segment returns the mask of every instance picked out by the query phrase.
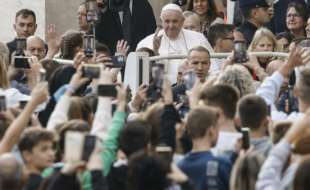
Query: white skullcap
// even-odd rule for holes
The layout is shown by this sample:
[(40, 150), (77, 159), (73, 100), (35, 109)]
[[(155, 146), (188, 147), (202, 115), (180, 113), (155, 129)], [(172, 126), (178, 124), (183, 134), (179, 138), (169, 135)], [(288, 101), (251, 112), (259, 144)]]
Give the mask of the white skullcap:
[(183, 11), (181, 10), (183, 9), (179, 8), (181, 7), (175, 4), (170, 3), (170, 4), (165, 5), (162, 9), (161, 14), (165, 11), (170, 10), (177, 11), (181, 13), (181, 15)]

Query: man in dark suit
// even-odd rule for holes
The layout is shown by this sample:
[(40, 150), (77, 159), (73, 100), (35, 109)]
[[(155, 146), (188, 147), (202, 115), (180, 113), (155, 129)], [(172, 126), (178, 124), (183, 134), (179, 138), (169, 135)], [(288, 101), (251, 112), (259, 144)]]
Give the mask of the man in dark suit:
[(116, 45), (118, 40), (125, 39), (130, 46), (130, 50), (135, 50), (137, 45), (140, 40), (154, 32), (156, 28), (156, 22), (154, 14), (151, 6), (147, 0), (119, 0), (118, 2), (115, 0), (110, 0), (109, 7), (104, 11), (100, 11), (99, 19), (96, 25), (96, 37), (98, 41), (107, 45), (110, 49), (113, 54), (115, 53), (116, 49)]
[(262, 27), (271, 20), (271, 18), (268, 11), (269, 6), (266, 2), (265, 0), (239, 0), (239, 5), (245, 19), (243, 23), (238, 29), (243, 35), (247, 45), (249, 45), (250, 44), (255, 33), (258, 28)]
[[(36, 17), (35, 13), (31, 10), (27, 9), (22, 9), (16, 13), (14, 28), (15, 31), (18, 38), (19, 37), (27, 38), (30, 36), (34, 35), (35, 32), (37, 27), (36, 21)], [(7, 43), (10, 53), (10, 56), (16, 49), (16, 38), (10, 42)]]

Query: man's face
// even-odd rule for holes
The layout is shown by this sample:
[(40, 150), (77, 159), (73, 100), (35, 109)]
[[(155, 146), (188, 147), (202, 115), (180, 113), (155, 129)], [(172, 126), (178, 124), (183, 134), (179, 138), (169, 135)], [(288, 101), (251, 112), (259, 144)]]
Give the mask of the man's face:
[(27, 160), (26, 160), (29, 164), (33, 165), (36, 169), (41, 170), (43, 170), (47, 168), (52, 166), (54, 162), (55, 156), (55, 152), (53, 148), (53, 143), (50, 141), (42, 141), (37, 144), (37, 145), (33, 147), (32, 151), (28, 153)]
[(161, 16), (162, 24), (164, 30), (167, 36), (171, 39), (176, 39), (178, 36), (183, 26), (184, 21), (184, 17), (183, 16), (180, 12), (171, 10), (167, 10), (163, 12)]
[(204, 82), (206, 78), (207, 74), (209, 70), (210, 64), (210, 59), (209, 54), (203, 51), (195, 51), (195, 50), (191, 52), (188, 58), (188, 61), (190, 69), (194, 70), (197, 76), (200, 80), (202, 82)]
[(88, 25), (86, 17), (87, 15), (87, 13), (85, 5), (80, 5), (78, 9), (78, 14), (77, 12), (78, 18), (78, 22), (80, 30), (84, 31), (88, 30), (89, 25)]
[(34, 34), (36, 30), (37, 26), (35, 22), (34, 17), (29, 15), (30, 16), (24, 17), (21, 15), (19, 15), (16, 19), (16, 23), (14, 24), (14, 28), (16, 32), (17, 36), (18, 37), (22, 37), (26, 38)]
[(255, 8), (257, 9), (256, 14), (256, 18), (258, 21), (259, 22), (262, 24), (268, 23), (271, 19), (271, 18), (268, 12), (268, 7), (258, 7), (260, 8)]
[(223, 39), (222, 37), (219, 41), (220, 43), (220, 52), (224, 52), (223, 53), (227, 52), (231, 52), (233, 50), (234, 46), (234, 36), (233, 32), (228, 33)]
[(45, 57), (46, 53), (45, 44), (39, 39), (35, 37), (30, 37), (30, 40), (28, 37), (27, 42), (27, 50), (28, 54), (30, 54), (31, 56), (35, 56), (39, 59), (37, 60), (41, 60)]

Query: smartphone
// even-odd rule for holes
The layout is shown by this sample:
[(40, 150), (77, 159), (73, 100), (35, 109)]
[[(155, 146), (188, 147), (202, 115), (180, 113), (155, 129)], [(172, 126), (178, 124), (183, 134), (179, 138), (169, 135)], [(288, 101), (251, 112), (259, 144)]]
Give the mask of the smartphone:
[(93, 57), (95, 48), (95, 40), (94, 35), (85, 35), (83, 39), (84, 39), (83, 43), (84, 47), (84, 53), (86, 57)]
[(249, 132), (250, 134), (250, 129), (245, 127), (243, 127), (242, 129), (241, 127), (242, 139), (242, 149), (247, 150), (250, 148), (250, 136)]
[(15, 56), (25, 56), (24, 50), (25, 52), (26, 48), (26, 38), (22, 38), (22, 37), (20, 38), (16, 38), (16, 49)]
[(183, 82), (186, 88), (186, 90), (191, 90), (193, 87), (197, 79), (196, 73), (194, 71), (190, 71), (186, 73), (183, 76)]
[(82, 77), (91, 78), (91, 79), (94, 78), (98, 78), (100, 77), (101, 65), (95, 64), (83, 64), (82, 67)]
[(125, 56), (121, 55), (116, 55), (118, 56), (112, 56), (111, 58), (113, 64), (109, 67), (116, 68), (121, 68), (125, 67), (126, 60)]
[(98, 96), (109, 97), (117, 97), (117, 92), (116, 85), (112, 84), (107, 84), (109, 85), (98, 85)]
[(83, 149), (84, 147), (84, 134), (80, 132), (71, 131), (67, 131), (65, 135), (65, 160), (66, 162), (75, 163), (81, 161)]
[(46, 81), (46, 70), (42, 68), (43, 69), (40, 69), (39, 73), (40, 71), (40, 82), (42, 82)]
[(2, 112), (6, 111), (7, 108), (6, 103), (6, 97), (4, 95), (0, 95), (0, 112)]
[(14, 56), (14, 67), (20, 69), (30, 69), (30, 65), (28, 60), (29, 60), (30, 57), (20, 56)]
[(151, 79), (154, 84), (156, 88), (161, 89), (163, 84), (164, 76), (164, 64), (155, 64), (152, 66)]
[(170, 165), (172, 163), (173, 159), (173, 155), (172, 148), (170, 146), (166, 146), (160, 145), (155, 147), (157, 148), (155, 149), (158, 156), (164, 160), (162, 161), (164, 161)]
[(92, 153), (95, 148), (96, 144), (96, 136), (90, 135), (86, 135), (84, 139), (83, 151), (82, 156), (82, 160), (87, 162), (89, 159)]
[(245, 41), (235, 41), (234, 44), (234, 63), (244, 63), (248, 61), (247, 50), (247, 49)]

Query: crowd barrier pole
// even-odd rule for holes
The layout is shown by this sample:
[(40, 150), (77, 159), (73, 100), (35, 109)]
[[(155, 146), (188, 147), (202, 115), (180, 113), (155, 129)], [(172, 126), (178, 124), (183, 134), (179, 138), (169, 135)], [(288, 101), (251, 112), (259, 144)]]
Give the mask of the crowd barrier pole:
[[(137, 52), (131, 52), (128, 56), (127, 58), (125, 70), (124, 83), (125, 85), (129, 85), (132, 90), (133, 95), (138, 89), (141, 84), (148, 84), (149, 80), (150, 69), (149, 68), (150, 62), (155, 62), (159, 60), (178, 59), (184, 59), (188, 56), (186, 54), (182, 55), (175, 55), (159, 56), (149, 57), (147, 53)], [(259, 57), (271, 57), (269, 56), (278, 57), (287, 57), (289, 53), (277, 52), (251, 52), (250, 55), (253, 55)], [(231, 55), (231, 53), (212, 53), (210, 54), (211, 58), (225, 58)], [(73, 60), (56, 59), (52, 59), (62, 64), (73, 64)], [(170, 62), (165, 62), (168, 63)]]
[[(270, 56), (277, 57), (287, 57), (288, 55), (288, 53), (278, 52), (251, 52), (248, 54), (253, 55), (259, 57), (272, 57)], [(150, 57), (150, 61), (155, 61), (165, 59), (183, 59), (187, 57), (187, 55), (185, 54), (181, 55), (174, 55), (158, 56)], [(231, 53), (212, 53), (210, 54), (211, 58), (225, 58), (231, 55)]]

